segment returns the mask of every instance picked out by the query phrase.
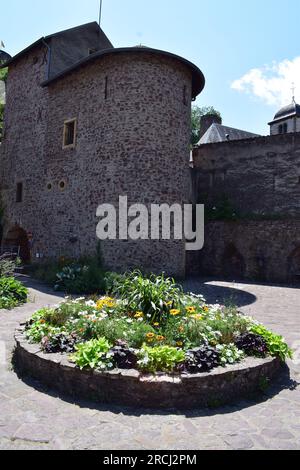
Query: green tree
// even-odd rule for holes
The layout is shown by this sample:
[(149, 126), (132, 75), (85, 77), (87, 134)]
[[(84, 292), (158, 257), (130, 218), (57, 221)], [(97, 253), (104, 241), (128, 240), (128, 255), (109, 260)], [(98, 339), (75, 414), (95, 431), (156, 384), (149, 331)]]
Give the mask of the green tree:
[(219, 111), (215, 110), (215, 108), (211, 106), (205, 107), (201, 107), (194, 105), (192, 108), (192, 134), (191, 141), (192, 145), (196, 145), (199, 140), (200, 126), (201, 117), (208, 115), (210, 115), (217, 116), (221, 118), (221, 115)]
[[(5, 82), (7, 78), (8, 74), (8, 69), (7, 67), (3, 69), (0, 69), (0, 80)], [(1, 61), (0, 63), (1, 65)]]

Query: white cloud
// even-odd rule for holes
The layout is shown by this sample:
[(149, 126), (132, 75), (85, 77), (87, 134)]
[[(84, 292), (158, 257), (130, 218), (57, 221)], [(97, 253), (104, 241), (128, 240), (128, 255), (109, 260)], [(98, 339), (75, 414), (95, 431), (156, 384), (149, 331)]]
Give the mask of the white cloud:
[(260, 68), (255, 68), (251, 70), (242, 77), (231, 84), (232, 89), (252, 95), (262, 100), (269, 105), (283, 106), (291, 102), (292, 94), (292, 84), (294, 83), (296, 89), (295, 94), (296, 100), (300, 101), (300, 57), (297, 57), (292, 60), (287, 59), (281, 62), (275, 62), (271, 65), (267, 65)]

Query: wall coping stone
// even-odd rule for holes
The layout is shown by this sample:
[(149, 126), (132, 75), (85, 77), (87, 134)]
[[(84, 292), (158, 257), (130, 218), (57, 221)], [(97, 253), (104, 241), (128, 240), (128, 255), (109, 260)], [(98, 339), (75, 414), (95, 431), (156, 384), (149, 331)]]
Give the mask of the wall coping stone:
[(81, 370), (74, 364), (69, 362), (66, 354), (46, 354), (42, 352), (39, 346), (28, 343), (25, 336), (25, 328), (16, 330), (15, 339), (16, 345), (14, 357), (16, 367), (21, 376), (29, 376), (40, 381), (45, 385), (65, 395), (81, 399), (132, 407), (163, 409), (189, 409), (203, 407), (211, 407), (235, 403), (240, 400), (256, 395), (260, 392), (262, 380), (268, 380), (270, 384), (283, 370), (283, 364), (279, 359), (269, 357), (265, 359), (247, 358), (241, 362), (227, 367), (218, 367), (209, 373), (172, 375), (160, 374), (144, 374), (136, 370), (121, 370), (103, 371)]

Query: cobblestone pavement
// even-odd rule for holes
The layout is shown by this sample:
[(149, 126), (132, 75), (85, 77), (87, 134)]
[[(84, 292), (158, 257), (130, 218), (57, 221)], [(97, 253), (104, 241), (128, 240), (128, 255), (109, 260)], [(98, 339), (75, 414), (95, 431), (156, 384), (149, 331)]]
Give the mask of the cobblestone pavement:
[[(291, 378), (282, 378), (264, 397), (260, 402), (243, 401), (234, 406), (223, 407), (217, 410), (196, 410), (187, 413), (176, 411), (165, 412), (133, 410), (109, 406), (98, 406), (94, 404), (81, 402), (73, 403), (66, 397), (56, 396), (54, 392), (46, 390), (39, 384), (29, 380), (22, 382), (10, 368), (11, 355), (13, 348), (13, 336), (15, 327), (41, 306), (57, 304), (61, 300), (48, 289), (28, 279), (28, 284), (32, 286), (31, 293), (31, 303), (9, 312), (0, 311), (0, 449), (106, 449), (110, 450), (143, 449), (300, 449), (300, 441), (300, 359), (289, 364), (291, 368)], [(290, 344), (300, 349), (300, 325), (300, 289), (293, 288), (193, 280), (186, 284), (187, 289), (204, 294), (210, 302), (233, 299), (240, 306), (241, 310), (256, 317), (270, 327), (284, 335)]]

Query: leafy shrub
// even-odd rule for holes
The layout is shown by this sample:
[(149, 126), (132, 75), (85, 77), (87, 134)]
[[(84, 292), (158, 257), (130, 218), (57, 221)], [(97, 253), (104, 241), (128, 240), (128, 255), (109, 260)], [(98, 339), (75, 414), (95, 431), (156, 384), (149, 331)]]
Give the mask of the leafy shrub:
[(32, 274), (35, 278), (53, 286), (56, 290), (64, 292), (68, 294), (82, 294), (87, 295), (94, 294), (98, 294), (105, 291), (104, 272), (100, 263), (100, 257), (97, 253), (97, 257), (93, 258), (83, 257), (76, 261), (67, 259), (62, 257), (57, 261), (49, 261), (45, 263), (36, 265), (32, 267)]
[(217, 345), (216, 346), (216, 350), (220, 355), (220, 357), (221, 365), (232, 364), (233, 364), (240, 361), (244, 358), (244, 352), (236, 347), (234, 344), (222, 345), (224, 344), (219, 344)]
[(158, 276), (153, 275), (145, 276), (139, 271), (135, 271), (125, 276), (123, 280), (115, 289), (114, 293), (122, 299), (126, 300), (132, 310), (142, 311), (146, 317), (149, 316), (152, 322), (161, 321), (166, 317), (170, 309), (169, 302), (173, 308), (181, 302), (182, 289), (176, 285), (174, 279), (166, 278), (164, 275)]
[(138, 364), (139, 368), (144, 371), (149, 372), (170, 372), (177, 368), (178, 365), (184, 361), (185, 357), (184, 351), (168, 346), (163, 346), (151, 348), (152, 347), (143, 346), (143, 347), (138, 354), (139, 359)]
[(237, 348), (245, 352), (249, 356), (261, 357), (265, 357), (268, 352), (268, 348), (266, 343), (262, 336), (252, 333), (245, 333), (237, 338), (235, 344)]
[(20, 266), (21, 262), (19, 258), (18, 258), (14, 260), (10, 259), (0, 259), (0, 278), (3, 277), (12, 277), (17, 267)]
[(111, 349), (112, 358), (114, 363), (117, 368), (122, 369), (135, 369), (137, 366), (137, 356), (135, 350), (129, 348), (127, 343), (120, 341), (118, 341), (116, 346), (115, 347)]
[(63, 268), (61, 272), (57, 273), (55, 289), (61, 291), (63, 291), (69, 294), (94, 294), (104, 292), (105, 288), (104, 273), (101, 267), (98, 266), (97, 260), (89, 260), (85, 263), (81, 264), (74, 263)]
[(68, 335), (64, 333), (43, 337), (41, 344), (43, 351), (49, 354), (52, 353), (58, 353), (60, 352), (71, 353), (75, 351), (75, 347), (78, 341), (77, 335), (71, 334), (73, 335)]
[(24, 287), (22, 283), (12, 277), (2, 277), (0, 280), (0, 309), (8, 309), (13, 308), (17, 306), (26, 302), (28, 295), (28, 290)]
[(218, 341), (222, 344), (229, 344), (234, 343), (237, 334), (242, 334), (248, 331), (249, 325), (251, 326), (254, 322), (253, 320), (237, 311), (237, 308), (233, 306), (228, 306), (219, 309), (212, 315), (208, 314), (207, 316), (206, 323), (208, 328), (215, 332), (218, 332)]
[(105, 289), (107, 293), (112, 295), (116, 294), (121, 287), (125, 279), (125, 276), (112, 272), (106, 272), (105, 275), (104, 279), (105, 285)]
[(61, 328), (56, 328), (47, 323), (43, 320), (40, 320), (35, 322), (31, 325), (27, 327), (26, 332), (26, 337), (29, 341), (31, 343), (35, 343), (33, 344), (40, 343), (43, 339), (44, 338), (53, 335), (58, 335), (65, 331)]
[(75, 325), (70, 326), (77, 331), (85, 340), (94, 339), (104, 337), (113, 344), (118, 340), (126, 341), (131, 348), (140, 348), (145, 342), (148, 334), (154, 334), (153, 328), (148, 324), (144, 322), (139, 322), (126, 318), (112, 318), (107, 316), (100, 321), (97, 321), (83, 317), (78, 320)]
[(105, 338), (101, 338), (97, 340), (92, 340), (88, 342), (76, 345), (76, 352), (71, 356), (71, 360), (81, 369), (87, 368), (88, 367), (92, 369), (100, 369), (104, 370), (113, 367), (112, 359), (112, 355), (109, 351), (111, 346)]
[(269, 354), (274, 357), (279, 357), (283, 362), (288, 358), (292, 359), (293, 355), (292, 350), (288, 346), (282, 336), (273, 333), (261, 325), (256, 325), (252, 327), (252, 332), (257, 335), (261, 336), (264, 340), (267, 346)]
[(184, 363), (181, 368), (181, 371), (185, 371), (192, 374), (207, 372), (217, 367), (221, 364), (221, 354), (215, 349), (206, 345), (186, 352), (186, 359)]

